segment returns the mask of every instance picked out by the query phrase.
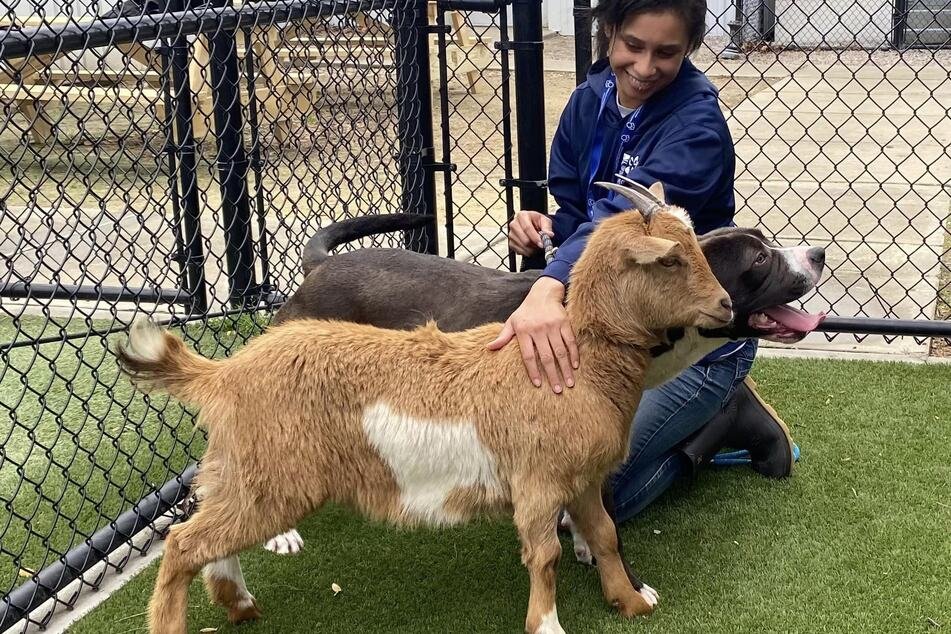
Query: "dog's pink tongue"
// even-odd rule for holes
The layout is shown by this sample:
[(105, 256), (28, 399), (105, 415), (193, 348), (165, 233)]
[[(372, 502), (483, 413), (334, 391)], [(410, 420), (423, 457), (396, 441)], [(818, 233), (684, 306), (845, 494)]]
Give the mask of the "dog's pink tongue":
[(814, 315), (787, 305), (783, 305), (770, 308), (763, 311), (767, 316), (786, 327), (792, 330), (802, 333), (808, 333), (814, 330), (826, 317), (825, 313)]

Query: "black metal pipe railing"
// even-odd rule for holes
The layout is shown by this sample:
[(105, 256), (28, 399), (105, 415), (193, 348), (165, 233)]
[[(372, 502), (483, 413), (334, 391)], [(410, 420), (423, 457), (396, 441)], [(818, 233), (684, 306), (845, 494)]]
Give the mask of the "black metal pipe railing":
[(932, 337), (951, 337), (951, 321), (931, 320), (922, 319), (918, 320), (890, 319), (851, 317), (835, 317), (829, 316), (815, 329), (820, 332), (848, 333), (893, 336)]
[(12, 627), (31, 612), (123, 545), (127, 543), (139, 532), (187, 497), (197, 465), (192, 464), (181, 475), (170, 480), (158, 490), (145, 497), (131, 509), (123, 513), (113, 522), (96, 532), (81, 544), (68, 552), (57, 562), (47, 567), (4, 597), (0, 603), (0, 633)]
[(397, 3), (393, 0), (360, 0), (336, 1), (279, 0), (244, 4), (240, 7), (207, 7), (131, 17), (104, 18), (87, 22), (4, 30), (0, 28), (0, 59), (6, 60), (52, 53), (62, 53), (99, 47), (151, 41), (164, 38), (214, 32), (286, 22), (298, 21), (305, 18), (325, 17), (392, 8)]
[(124, 286), (52, 284), (17, 282), (9, 282), (0, 287), (0, 297), (37, 300), (57, 299), (83, 301), (98, 301), (96, 300), (173, 304), (189, 303), (190, 299), (188, 293), (181, 290), (172, 291), (146, 288), (134, 289)]

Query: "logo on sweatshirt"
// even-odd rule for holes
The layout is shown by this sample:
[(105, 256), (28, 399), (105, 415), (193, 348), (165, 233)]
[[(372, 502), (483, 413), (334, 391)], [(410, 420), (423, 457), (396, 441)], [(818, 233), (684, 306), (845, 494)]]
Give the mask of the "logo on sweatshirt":
[(624, 153), (622, 156), (620, 163), (620, 173), (626, 176), (633, 170), (637, 168), (639, 164), (639, 155), (631, 156), (630, 154)]

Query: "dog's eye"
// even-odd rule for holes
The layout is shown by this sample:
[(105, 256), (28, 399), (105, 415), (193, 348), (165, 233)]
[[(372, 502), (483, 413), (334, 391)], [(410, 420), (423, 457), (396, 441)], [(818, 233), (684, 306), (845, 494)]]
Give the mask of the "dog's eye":
[(658, 260), (659, 264), (665, 267), (672, 267), (679, 266), (681, 263), (680, 259), (676, 257), (671, 256), (669, 257), (663, 257)]
[(756, 258), (754, 262), (755, 265), (760, 265), (766, 262), (767, 258), (767, 254), (764, 252), (760, 252)]

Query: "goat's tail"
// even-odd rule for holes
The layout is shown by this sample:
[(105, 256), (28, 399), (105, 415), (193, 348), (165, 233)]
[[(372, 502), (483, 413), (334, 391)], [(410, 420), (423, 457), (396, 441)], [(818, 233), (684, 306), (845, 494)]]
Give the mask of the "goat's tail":
[(398, 213), (394, 214), (382, 214), (361, 216), (336, 222), (319, 229), (304, 247), (302, 258), (302, 269), (305, 276), (325, 260), (333, 249), (344, 243), (382, 233), (400, 230), (409, 230), (423, 226), (434, 221), (434, 216), (417, 214)]
[(135, 318), (131, 327), (127, 344), (118, 344), (116, 352), (121, 369), (139, 389), (147, 393), (154, 391), (163, 391), (184, 403), (200, 405), (202, 396), (209, 392), (202, 388), (215, 373), (217, 363), (192, 352), (180, 338), (159, 327), (143, 315)]

